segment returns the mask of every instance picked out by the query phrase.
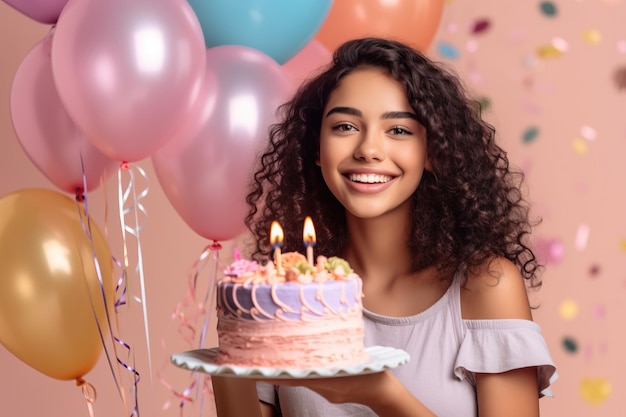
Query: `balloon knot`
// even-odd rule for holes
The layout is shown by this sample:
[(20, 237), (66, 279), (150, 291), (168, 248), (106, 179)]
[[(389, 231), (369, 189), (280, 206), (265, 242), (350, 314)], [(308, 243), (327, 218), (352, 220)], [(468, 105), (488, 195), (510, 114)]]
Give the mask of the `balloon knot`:
[(130, 166), (128, 162), (127, 161), (123, 161), (120, 166), (121, 169), (125, 170), (129, 170), (130, 168)]
[(84, 202), (85, 198), (84, 192), (83, 188), (79, 187), (77, 187), (75, 191), (75, 195), (76, 201), (80, 203)]
[(93, 403), (96, 399), (96, 391), (92, 384), (86, 382), (83, 378), (79, 377), (77, 378), (76, 379), (76, 386), (77, 386), (81, 387), (83, 396), (88, 403)]
[(209, 249), (214, 250), (220, 250), (222, 249), (222, 245), (217, 241), (214, 241), (210, 244)]

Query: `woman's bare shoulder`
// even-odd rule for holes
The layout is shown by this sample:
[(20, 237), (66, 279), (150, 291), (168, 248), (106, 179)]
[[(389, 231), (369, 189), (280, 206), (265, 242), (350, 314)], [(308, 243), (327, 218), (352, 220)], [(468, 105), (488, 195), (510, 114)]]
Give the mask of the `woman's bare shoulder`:
[(467, 279), (461, 290), (461, 306), (463, 318), (472, 320), (485, 319), (532, 319), (525, 282), (517, 266), (507, 259), (503, 258), (496, 258), (485, 264), (480, 273)]

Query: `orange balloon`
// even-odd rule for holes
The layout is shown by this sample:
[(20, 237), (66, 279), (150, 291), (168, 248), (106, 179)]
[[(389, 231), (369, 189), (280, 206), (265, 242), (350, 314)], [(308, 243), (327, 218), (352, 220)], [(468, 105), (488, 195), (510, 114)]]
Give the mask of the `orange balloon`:
[(295, 88), (298, 88), (301, 83), (312, 76), (331, 61), (331, 54), (325, 46), (315, 39), (313, 39), (293, 57), (281, 66), (285, 72), (293, 82)]
[(444, 0), (336, 0), (331, 7), (329, 14), (315, 37), (319, 41), (331, 51), (347, 40), (369, 36), (395, 39), (422, 51), (427, 49), (437, 31), (443, 12)]
[[(107, 243), (95, 224), (91, 222), (93, 246), (82, 226), (76, 202), (63, 194), (46, 189), (25, 189), (7, 195), (0, 199), (0, 341), (11, 353), (30, 366), (48, 376), (63, 380), (77, 379), (90, 371), (99, 359), (103, 346), (97, 322), (105, 335), (108, 327), (104, 301), (106, 297), (108, 311), (112, 313), (114, 305), (114, 292), (112, 259)], [(95, 265), (94, 254), (97, 258), (102, 279), (102, 285)]]

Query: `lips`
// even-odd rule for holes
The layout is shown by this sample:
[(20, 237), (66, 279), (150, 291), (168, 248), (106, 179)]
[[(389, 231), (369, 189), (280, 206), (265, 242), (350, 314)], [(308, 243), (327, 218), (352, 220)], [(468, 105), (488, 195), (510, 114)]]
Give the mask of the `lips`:
[(394, 178), (388, 175), (374, 174), (349, 174), (348, 177), (350, 181), (359, 183), (368, 184), (380, 184), (389, 182)]

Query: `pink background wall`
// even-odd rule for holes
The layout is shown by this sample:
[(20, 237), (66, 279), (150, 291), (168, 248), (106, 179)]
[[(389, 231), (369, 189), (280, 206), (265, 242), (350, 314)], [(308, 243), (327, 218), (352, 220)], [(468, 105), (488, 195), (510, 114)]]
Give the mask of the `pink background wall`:
[[(532, 297), (540, 306), (534, 316), (542, 327), (561, 376), (554, 388), (555, 398), (541, 400), (543, 416), (622, 416), (624, 411), (626, 337), (623, 332), (626, 309), (626, 201), (623, 196), (626, 166), (623, 162), (626, 147), (626, 5), (624, 0), (566, 0), (553, 2), (559, 13), (551, 17), (542, 13), (539, 1), (448, 0), (438, 33), (428, 52), (433, 58), (449, 62), (464, 79), (468, 87), (491, 103), (486, 116), (496, 127), (512, 161), (526, 171), (535, 214), (545, 219), (534, 237), (540, 245), (540, 254), (548, 263), (542, 291)], [(140, 236), (143, 249), (152, 367), (149, 366), (140, 306), (136, 302), (129, 313), (119, 314), (125, 341), (131, 345), (141, 377), (138, 387), (140, 416), (178, 415), (178, 400), (161, 382), (165, 381), (179, 391), (190, 385), (189, 373), (167, 364), (170, 353), (187, 349), (170, 316), (187, 291), (188, 271), (208, 242), (191, 231), (175, 212), (160, 189), (148, 160), (137, 163), (146, 170), (150, 189), (145, 201), (147, 223)], [(31, 20), (5, 4), (0, 3), (0, 197), (18, 189), (35, 187), (54, 188), (26, 157), (13, 132), (9, 104), (13, 75), (24, 56), (47, 32), (50, 27)], [(53, 380), (26, 365), (0, 346), (0, 416), (88, 416), (86, 403), (72, 381)], [(104, 188), (89, 194), (90, 211), (102, 229), (106, 228), (112, 251), (117, 256), (122, 248), (117, 215), (117, 180), (114, 176)], [(94, 416), (125, 416), (105, 355), (85, 378), (99, 393), (94, 406)], [(223, 263), (230, 259), (231, 242), (227, 242), (220, 254)], [(484, 31), (471, 31), (480, 20), (489, 23)], [(210, 399), (203, 409), (205, 415), (213, 415)], [(212, 331), (205, 346), (215, 346), (215, 336)], [(530, 128), (537, 133), (529, 139)], [(125, 390), (133, 385), (125, 380)]]

